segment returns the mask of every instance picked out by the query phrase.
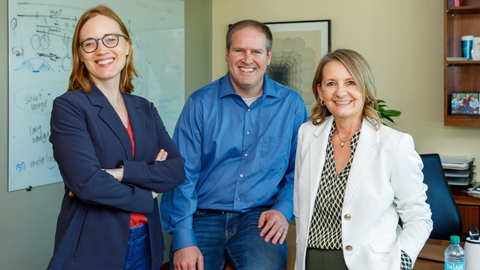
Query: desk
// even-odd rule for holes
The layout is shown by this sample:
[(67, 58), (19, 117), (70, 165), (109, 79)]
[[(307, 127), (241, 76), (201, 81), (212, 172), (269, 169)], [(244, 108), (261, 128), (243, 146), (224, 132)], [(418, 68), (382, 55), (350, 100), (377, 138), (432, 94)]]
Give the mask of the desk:
[[(447, 247), (450, 243), (450, 241), (442, 240), (428, 239), (424, 247), (420, 253), (415, 263), (413, 270), (444, 270), (444, 252)], [(462, 241), (461, 245), (463, 248), (464, 244)]]
[(439, 262), (422, 259), (418, 258), (416, 262), (414, 267), (413, 270), (444, 270), (444, 264), (443, 262)]
[(461, 217), (462, 223), (462, 238), (468, 237), (469, 225), (474, 224), (480, 225), (480, 198), (469, 196), (465, 188), (451, 187), (454, 199), (456, 203)]

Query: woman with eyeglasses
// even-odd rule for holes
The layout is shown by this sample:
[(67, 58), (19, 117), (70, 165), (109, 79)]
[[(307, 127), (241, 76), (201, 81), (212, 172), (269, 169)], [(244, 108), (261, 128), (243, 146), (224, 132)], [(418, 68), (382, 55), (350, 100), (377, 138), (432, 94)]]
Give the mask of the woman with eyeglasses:
[(77, 23), (72, 42), (73, 67), (67, 92), (54, 100), (51, 118), (51, 133), (50, 140), (65, 186), (65, 192), (57, 224), (54, 255), (47, 269), (87, 269), (92, 270), (117, 269), (153, 270), (159, 268), (163, 260), (164, 246), (157, 199), (159, 193), (169, 191), (183, 182), (185, 176), (183, 159), (169, 136), (154, 105), (142, 97), (133, 95), (132, 77), (138, 75), (133, 64), (133, 50), (128, 31), (121, 19), (108, 7), (98, 6), (85, 12)]

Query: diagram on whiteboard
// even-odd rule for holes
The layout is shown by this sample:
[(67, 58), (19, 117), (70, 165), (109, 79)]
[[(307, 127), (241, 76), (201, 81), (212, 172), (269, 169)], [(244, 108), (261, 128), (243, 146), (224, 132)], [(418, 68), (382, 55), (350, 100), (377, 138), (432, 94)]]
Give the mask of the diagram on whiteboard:
[[(66, 91), (72, 66), (71, 43), (76, 24), (82, 13), (99, 3), (92, 0), (81, 1), (81, 4), (66, 5), (61, 1), (42, 2), (34, 0), (27, 3), (10, 0), (9, 5), (9, 164), (9, 192), (62, 181), (53, 155), (52, 147), (49, 141), (50, 131), (50, 116), (54, 99)], [(117, 13), (127, 25), (132, 39), (134, 54), (134, 63), (141, 76), (134, 81), (135, 90), (134, 94), (143, 96), (155, 104), (170, 134), (173, 130), (184, 103), (184, 2), (176, 0), (141, 0), (125, 2), (120, 5), (114, 0), (102, 2)]]

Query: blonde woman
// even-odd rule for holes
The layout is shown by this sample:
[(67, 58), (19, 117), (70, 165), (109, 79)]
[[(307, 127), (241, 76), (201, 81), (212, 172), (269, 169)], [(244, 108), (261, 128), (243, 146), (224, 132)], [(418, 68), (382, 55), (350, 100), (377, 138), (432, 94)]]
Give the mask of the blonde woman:
[[(375, 86), (372, 73), (365, 59), (353, 50), (341, 49), (327, 54), (319, 64), (312, 87), (317, 103), (312, 112), (309, 122), (302, 125), (299, 132), (295, 172), (294, 207), (297, 235), (296, 270), (335, 269), (411, 269), (432, 228), (430, 205), (425, 202), (427, 186), (423, 184), (422, 161), (414, 149), (413, 139), (410, 135), (396, 131), (380, 123), (375, 100)], [(403, 223), (403, 228), (398, 224), (399, 218)]]

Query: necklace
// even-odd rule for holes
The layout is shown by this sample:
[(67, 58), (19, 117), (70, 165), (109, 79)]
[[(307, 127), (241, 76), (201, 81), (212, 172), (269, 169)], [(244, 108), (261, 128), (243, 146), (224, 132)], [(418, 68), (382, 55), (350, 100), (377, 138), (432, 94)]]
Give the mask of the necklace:
[(341, 142), (340, 146), (342, 149), (345, 145), (346, 140), (342, 140), (339, 135), (338, 132), (338, 130), (336, 134), (337, 136)]

